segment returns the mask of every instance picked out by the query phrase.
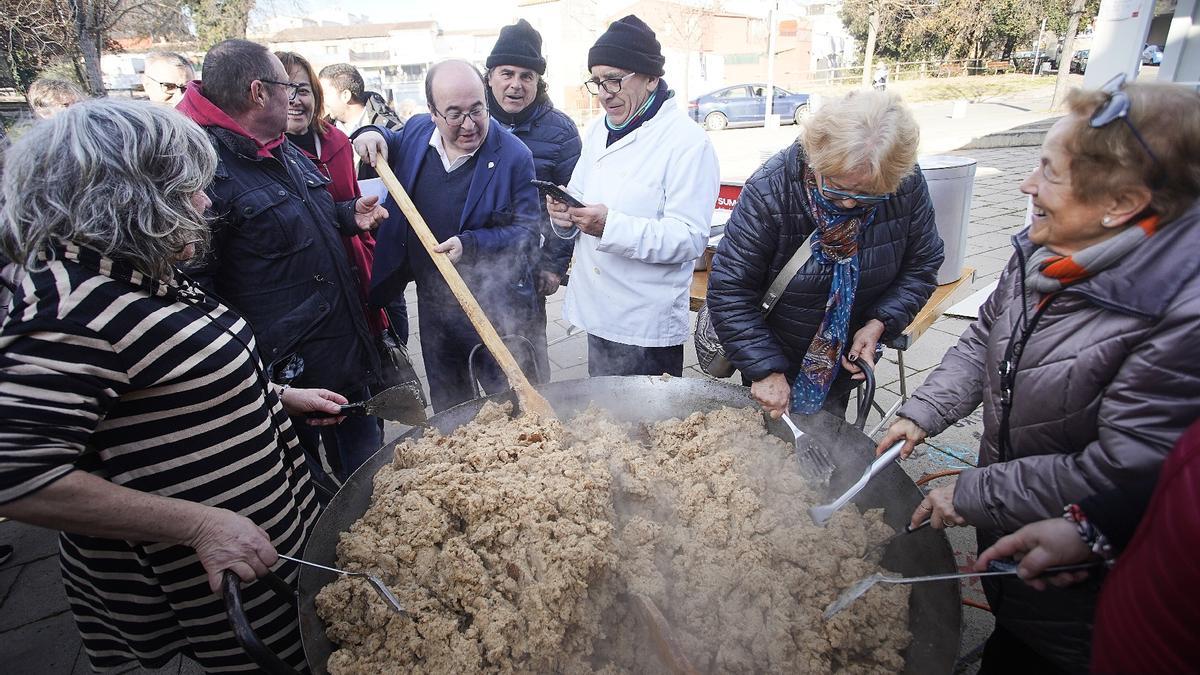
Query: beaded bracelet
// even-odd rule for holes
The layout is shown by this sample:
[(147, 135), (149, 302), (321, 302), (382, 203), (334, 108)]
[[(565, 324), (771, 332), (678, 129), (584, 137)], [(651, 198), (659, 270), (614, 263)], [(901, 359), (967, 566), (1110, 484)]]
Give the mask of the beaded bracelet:
[(1067, 521), (1075, 524), (1079, 535), (1087, 547), (1096, 555), (1106, 560), (1111, 560), (1113, 555), (1112, 547), (1103, 533), (1098, 530), (1087, 518), (1081, 507), (1077, 504), (1070, 504), (1065, 506), (1063, 516)]

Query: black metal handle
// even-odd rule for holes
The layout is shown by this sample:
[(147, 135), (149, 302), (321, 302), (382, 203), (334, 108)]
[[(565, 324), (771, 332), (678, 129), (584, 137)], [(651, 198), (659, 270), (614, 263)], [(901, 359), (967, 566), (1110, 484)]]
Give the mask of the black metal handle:
[(876, 390), (876, 383), (873, 368), (864, 361), (858, 359), (851, 362), (860, 369), (865, 379), (859, 391), (857, 416), (853, 425), (861, 431), (865, 429), (866, 421), (874, 401)]
[[(241, 596), (240, 578), (233, 571), (225, 570), (222, 579), (222, 594), (225, 602), (227, 617), (237, 641), (251, 659), (265, 672), (275, 675), (298, 675), (298, 672), (272, 652), (258, 637), (245, 614)], [(294, 602), (297, 596), (289, 584), (273, 572), (269, 571), (267, 575), (261, 578), (275, 593)]]
[(363, 416), (367, 415), (366, 405), (365, 402), (360, 402), (341, 405), (339, 413), (334, 414), (318, 411), (306, 413), (307, 419), (325, 419), (342, 416)]
[[(501, 336), (501, 341), (507, 345), (511, 341), (523, 347), (527, 351), (533, 371), (533, 378), (536, 383), (542, 381), (543, 377), (540, 366), (537, 361), (535, 348), (530, 340), (522, 335), (509, 335)], [(486, 346), (480, 343), (473, 347), (468, 356), (468, 376), (474, 392), (474, 398), (480, 398), (484, 396), (484, 392), (476, 374), (475, 361), (476, 355)]]

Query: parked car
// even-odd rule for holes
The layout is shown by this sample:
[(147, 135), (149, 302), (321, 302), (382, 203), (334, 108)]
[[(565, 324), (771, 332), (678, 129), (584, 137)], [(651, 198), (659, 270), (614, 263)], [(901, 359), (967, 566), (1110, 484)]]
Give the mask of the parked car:
[(1142, 52), (1141, 61), (1142, 65), (1161, 65), (1163, 54), (1163, 47), (1156, 45), (1147, 45)]
[(1076, 51), (1071, 60), (1070, 67), (1070, 72), (1075, 73), (1082, 74), (1086, 71), (1090, 50), (1087, 49)]
[[(1018, 72), (1030, 73), (1035, 70), (1033, 61), (1035, 55), (1035, 51), (1016, 51), (1011, 56), (1011, 62)], [(1057, 68), (1057, 64), (1053, 55), (1046, 52), (1038, 51), (1036, 53), (1038, 60), (1037, 72), (1041, 72), (1044, 64), (1050, 64), (1050, 68)]]
[[(765, 97), (767, 86), (758, 82), (725, 87), (692, 100), (688, 104), (689, 115), (697, 122), (703, 124), (706, 129), (719, 130), (731, 126), (755, 126), (764, 124), (766, 106)], [(792, 93), (775, 86), (772, 110), (785, 123), (798, 123), (808, 112), (809, 94)]]

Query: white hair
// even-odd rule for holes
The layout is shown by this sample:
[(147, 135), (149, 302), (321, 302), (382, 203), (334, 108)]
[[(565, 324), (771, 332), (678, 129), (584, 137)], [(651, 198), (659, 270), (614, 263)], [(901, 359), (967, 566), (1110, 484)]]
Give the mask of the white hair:
[(0, 246), (10, 259), (33, 269), (40, 254), (52, 259), (56, 245), (68, 242), (89, 246), (154, 278), (169, 277), (175, 257), (193, 243), (199, 256), (208, 247), (209, 226), (191, 199), (211, 182), (218, 159), (202, 129), (177, 111), (144, 102), (98, 99), (76, 104), (52, 118), (33, 125), (6, 153), (5, 173), (0, 179)]

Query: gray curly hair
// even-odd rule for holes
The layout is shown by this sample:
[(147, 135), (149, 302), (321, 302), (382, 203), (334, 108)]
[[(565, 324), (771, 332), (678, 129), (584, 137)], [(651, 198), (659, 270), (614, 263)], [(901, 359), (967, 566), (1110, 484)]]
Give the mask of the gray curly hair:
[(8, 150), (4, 174), (0, 180), (0, 247), (11, 260), (33, 269), (41, 254), (52, 259), (55, 244), (70, 242), (89, 246), (116, 260), (124, 261), (153, 279), (170, 278), (174, 261), (192, 243), (198, 256), (205, 252), (211, 231), (203, 215), (193, 204), (192, 197), (210, 184), (217, 164), (216, 154), (202, 129), (175, 110), (144, 102), (98, 99), (74, 105), (53, 118), (36, 123)]

